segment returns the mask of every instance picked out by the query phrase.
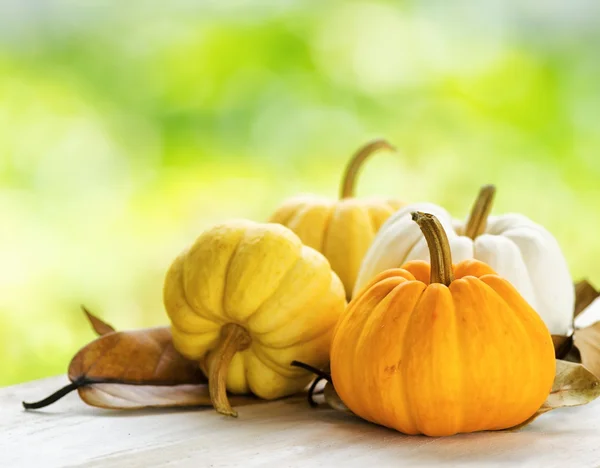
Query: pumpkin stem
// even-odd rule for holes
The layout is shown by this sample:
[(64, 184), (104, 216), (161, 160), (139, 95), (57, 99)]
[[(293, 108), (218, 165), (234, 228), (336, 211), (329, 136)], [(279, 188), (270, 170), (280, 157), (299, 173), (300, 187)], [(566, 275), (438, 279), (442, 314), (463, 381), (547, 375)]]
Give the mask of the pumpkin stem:
[(496, 190), (495, 185), (484, 185), (480, 190), (477, 198), (471, 210), (465, 229), (465, 235), (473, 240), (484, 232), (487, 223), (487, 219), (491, 211)]
[(251, 339), (248, 333), (242, 326), (232, 323), (228, 323), (222, 327), (220, 340), (217, 346), (213, 351), (213, 358), (209, 366), (209, 392), (212, 404), (216, 411), (224, 415), (237, 417), (237, 412), (233, 410), (227, 397), (226, 384), (228, 369), (229, 365), (235, 354), (248, 348), (251, 343)]
[(354, 188), (356, 179), (359, 171), (363, 164), (368, 158), (370, 156), (381, 149), (386, 149), (392, 151), (397, 150), (390, 143), (382, 139), (377, 139), (368, 143), (362, 147), (353, 155), (346, 168), (342, 181), (340, 196), (341, 199), (354, 197)]
[(454, 279), (452, 264), (451, 251), (447, 235), (438, 219), (432, 214), (420, 212), (412, 212), (412, 220), (418, 224), (426, 240), (429, 250), (431, 267), (430, 280), (430, 284), (439, 283), (449, 286)]

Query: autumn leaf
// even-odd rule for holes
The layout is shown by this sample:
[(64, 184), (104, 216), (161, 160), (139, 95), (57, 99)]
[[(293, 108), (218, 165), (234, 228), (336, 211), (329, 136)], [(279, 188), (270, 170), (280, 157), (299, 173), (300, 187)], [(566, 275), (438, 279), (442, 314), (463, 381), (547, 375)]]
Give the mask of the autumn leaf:
[(581, 363), (595, 375), (600, 378), (600, 322), (596, 322), (588, 327), (576, 330), (574, 336), (574, 345), (579, 351), (581, 358)]
[(130, 408), (210, 405), (210, 399), (205, 399), (207, 388), (207, 381), (196, 362), (188, 360), (176, 351), (173, 345), (170, 328), (163, 327), (117, 332), (86, 310), (84, 310), (95, 330), (102, 335), (81, 349), (74, 357), (69, 365), (68, 376), (71, 383), (46, 399), (33, 403), (22, 403), (26, 409), (35, 409), (47, 406), (72, 391), (77, 390), (82, 400), (91, 405), (107, 408)]
[(582, 313), (596, 298), (600, 296), (600, 291), (598, 291), (586, 280), (582, 280), (575, 284), (575, 292), (576, 298), (574, 312), (574, 317), (576, 317)]
[(560, 335), (552, 335), (552, 339), (555, 351), (555, 359), (564, 359), (567, 355), (573, 348), (573, 335), (566, 336)]
[(81, 308), (91, 325), (94, 331), (100, 336), (110, 333), (115, 332), (115, 330), (112, 326), (105, 322), (100, 319), (94, 315), (82, 304)]
[[(597, 377), (600, 378), (600, 322), (596, 322), (586, 327), (580, 328), (576, 328), (572, 336), (561, 342), (560, 339), (566, 337), (557, 337), (553, 336), (557, 356), (563, 359), (575, 362), (580, 362)], [(593, 302), (600, 296), (600, 292), (595, 289), (588, 281), (584, 280), (576, 284), (576, 314), (587, 313), (588, 309)]]
[(84, 378), (98, 383), (108, 381), (136, 385), (174, 385), (190, 383), (206, 383), (207, 381), (196, 362), (188, 360), (179, 354), (173, 346), (170, 330), (167, 326), (129, 331), (115, 332), (101, 336), (87, 345), (76, 354), (69, 365), (68, 374), (70, 380), (75, 381)]
[[(139, 385), (131, 385), (108, 383), (101, 383), (78, 388), (81, 399), (92, 406), (108, 409), (129, 409), (191, 407), (195, 406), (212, 407), (209, 391), (207, 384), (185, 384), (169, 386)], [(252, 396), (244, 396), (232, 395), (228, 397), (232, 406), (241, 406), (259, 403), (259, 399)]]
[[(578, 328), (572, 334), (567, 336), (559, 335), (552, 335), (552, 338), (555, 350), (555, 358), (572, 362), (581, 363), (582, 357), (578, 348), (575, 343), (575, 337), (578, 333)], [(587, 280), (581, 280), (574, 285), (575, 290), (574, 319), (582, 313), (600, 294)], [(596, 375), (600, 376), (597, 372)]]
[(339, 411), (352, 413), (349, 409), (343, 402), (337, 393), (332, 383), (328, 381), (323, 391), (325, 401), (331, 408)]

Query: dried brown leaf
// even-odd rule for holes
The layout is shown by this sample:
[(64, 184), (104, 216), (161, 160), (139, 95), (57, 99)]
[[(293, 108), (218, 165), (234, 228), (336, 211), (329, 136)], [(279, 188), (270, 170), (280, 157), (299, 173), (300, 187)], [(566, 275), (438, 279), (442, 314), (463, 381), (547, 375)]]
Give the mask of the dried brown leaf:
[(94, 315), (83, 305), (81, 305), (81, 308), (91, 325), (94, 331), (100, 336), (110, 333), (114, 332), (115, 330), (111, 325), (103, 321)]
[(333, 409), (344, 412), (351, 412), (347, 406), (343, 402), (337, 393), (335, 389), (333, 384), (328, 381), (324, 388), (323, 394), (326, 403)]
[[(574, 342), (574, 334), (569, 335), (552, 335), (552, 338), (555, 350), (555, 358), (578, 363), (582, 362), (579, 351)], [(574, 318), (581, 314), (600, 294), (587, 280), (582, 280), (574, 284), (575, 292)]]
[(177, 352), (173, 346), (171, 332), (169, 326), (136, 330), (116, 332), (99, 337), (80, 350), (71, 361), (68, 371), (69, 378), (72, 382), (84, 379), (95, 382), (114, 382), (138, 385), (172, 385), (207, 382), (197, 363), (187, 359)]
[(576, 347), (580, 352), (582, 364), (600, 379), (600, 322), (596, 322), (588, 327), (576, 330), (574, 334), (574, 343)]
[(578, 363), (581, 363), (581, 356), (578, 349), (574, 344), (574, 340), (573, 335), (568, 336), (556, 335), (552, 335), (552, 338), (555, 350), (555, 358), (566, 361)]
[[(133, 409), (187, 407), (200, 406), (211, 407), (212, 405), (207, 384), (186, 384), (171, 386), (159, 386), (145, 385), (141, 386), (109, 383), (81, 387), (77, 390), (82, 400), (92, 406), (108, 409)], [(253, 404), (260, 402), (256, 397), (231, 395), (229, 400), (233, 406), (241, 406)]]
[[(74, 357), (69, 365), (68, 376), (72, 383), (45, 399), (35, 403), (24, 403), (25, 408), (30, 409), (40, 408), (52, 403), (71, 391), (78, 389), (83, 400), (92, 405), (96, 403), (102, 407), (108, 407), (112, 404), (116, 404), (115, 408), (126, 407), (126, 399), (130, 402), (128, 407), (142, 407), (199, 405), (199, 399), (207, 381), (196, 362), (187, 359), (177, 352), (173, 345), (169, 326), (129, 331), (113, 332), (102, 335), (81, 349)], [(193, 397), (195, 389), (185, 387), (186, 392), (178, 392), (168, 387), (187, 385), (196, 386), (199, 393)], [(100, 395), (108, 392), (108, 388), (120, 392), (112, 400), (109, 395)], [(95, 389), (97, 385), (114, 384), (113, 386)], [(182, 402), (173, 401), (177, 394), (182, 398)], [(144, 396), (149, 398), (146, 405), (143, 400)], [(157, 387), (164, 387), (160, 392)], [(146, 387), (156, 387), (151, 390)]]
[(574, 318), (576, 317), (588, 307), (596, 298), (600, 296), (600, 291), (598, 291), (586, 280), (582, 280), (575, 284), (575, 292), (576, 300), (575, 298)]
[(555, 359), (561, 359), (572, 349), (573, 345), (573, 339), (572, 335), (570, 336), (556, 335), (552, 335), (552, 339), (555, 351)]
[(545, 413), (558, 408), (584, 405), (592, 401), (600, 396), (600, 380), (586, 368), (580, 364), (557, 360), (556, 363), (556, 373), (555, 378), (551, 392), (544, 403), (537, 412), (524, 422), (512, 429), (519, 429), (531, 423), (541, 415)]

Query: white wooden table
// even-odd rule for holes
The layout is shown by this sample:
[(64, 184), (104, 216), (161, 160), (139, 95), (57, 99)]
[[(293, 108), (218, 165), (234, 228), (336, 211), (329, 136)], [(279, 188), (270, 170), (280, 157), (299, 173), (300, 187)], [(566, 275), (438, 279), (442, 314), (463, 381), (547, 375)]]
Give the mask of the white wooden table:
[(66, 377), (62, 376), (0, 389), (0, 468), (85, 466), (90, 467), (269, 467), (336, 467), (461, 466), (484, 467), (492, 466), (561, 467), (600, 467), (600, 400), (579, 408), (560, 409), (542, 416), (530, 426), (518, 432), (481, 433), (442, 438), (406, 436), (362, 421), (350, 415), (327, 409), (312, 410), (303, 400), (286, 400), (255, 406), (240, 407), (238, 420), (223, 417), (210, 410), (107, 411), (86, 406), (75, 393), (44, 409), (26, 412), (21, 407), (21, 400), (36, 400), (51, 393), (66, 382)]

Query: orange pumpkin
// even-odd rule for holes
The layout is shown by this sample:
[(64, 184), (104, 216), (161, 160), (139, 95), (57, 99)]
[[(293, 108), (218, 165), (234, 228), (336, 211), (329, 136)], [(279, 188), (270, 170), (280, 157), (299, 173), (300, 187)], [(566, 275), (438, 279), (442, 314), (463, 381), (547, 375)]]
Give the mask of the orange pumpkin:
[(555, 372), (554, 350), (550, 333), (542, 320), (509, 282), (499, 276), (484, 262), (469, 259), (453, 266), (447, 237), (437, 218), (430, 214), (413, 213), (413, 218), (419, 225), (427, 241), (432, 261), (431, 266), (423, 261), (410, 261), (401, 268), (386, 270), (375, 277), (353, 299), (337, 325), (331, 351), (331, 368), (333, 383), (342, 401), (357, 415), (369, 421), (409, 434), (445, 436), (463, 432), (505, 429), (522, 423), (538, 410), (550, 392)]

